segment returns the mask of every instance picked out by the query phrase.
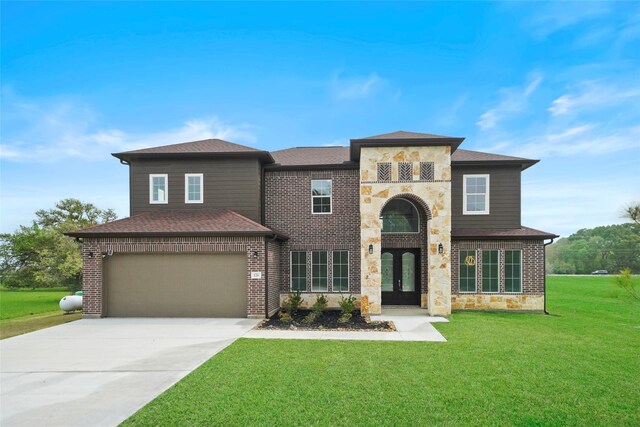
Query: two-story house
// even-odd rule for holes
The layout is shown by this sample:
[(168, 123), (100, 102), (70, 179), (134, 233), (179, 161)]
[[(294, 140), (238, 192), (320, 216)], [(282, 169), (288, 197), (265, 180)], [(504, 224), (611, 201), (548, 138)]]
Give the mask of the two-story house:
[(113, 154), (130, 169), (130, 217), (69, 234), (83, 240), (84, 315), (88, 317), (110, 316), (115, 317), (263, 317), (273, 314), (292, 291), (300, 291), (307, 302), (314, 302), (317, 294), (325, 294), (334, 307), (343, 295), (357, 295), (364, 312), (379, 313), (385, 305), (421, 306), (434, 315), (448, 315), (452, 309), (493, 309), (542, 311), (545, 306), (544, 243), (558, 236), (521, 226), (521, 173), (538, 161), (460, 149), (463, 138), (400, 131), (351, 141), (350, 147), (300, 147), (268, 152), (216, 139), (184, 143)]

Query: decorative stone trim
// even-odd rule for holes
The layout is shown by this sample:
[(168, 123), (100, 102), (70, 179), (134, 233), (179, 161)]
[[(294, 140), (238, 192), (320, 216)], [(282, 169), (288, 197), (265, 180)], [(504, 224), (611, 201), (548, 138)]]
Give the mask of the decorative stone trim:
[(544, 295), (514, 295), (478, 294), (458, 294), (451, 297), (452, 305), (452, 310), (510, 310), (533, 311), (544, 311)]
[(420, 162), (420, 172), (419, 176), (421, 181), (432, 182), (433, 182), (434, 178), (434, 166), (433, 162)]
[(392, 177), (391, 176), (391, 163), (389, 162), (383, 162), (378, 164), (378, 173), (377, 178), (378, 182), (387, 182), (391, 181)]

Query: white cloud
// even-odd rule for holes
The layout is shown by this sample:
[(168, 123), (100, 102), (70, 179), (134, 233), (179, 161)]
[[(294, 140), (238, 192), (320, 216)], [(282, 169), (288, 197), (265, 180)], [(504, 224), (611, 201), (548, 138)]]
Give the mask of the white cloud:
[(575, 113), (582, 110), (594, 109), (622, 104), (629, 101), (637, 102), (636, 98), (640, 98), (640, 86), (634, 85), (623, 87), (598, 83), (593, 81), (586, 81), (581, 83), (575, 93), (569, 93), (561, 96), (554, 100), (548, 110), (553, 116), (560, 116)]
[(527, 84), (523, 87), (511, 87), (499, 89), (501, 99), (496, 107), (490, 109), (481, 115), (479, 119), (476, 123), (481, 129), (486, 130), (494, 128), (500, 121), (510, 116), (518, 113), (522, 111), (526, 108), (528, 99), (537, 89), (544, 78), (538, 73), (532, 73)]
[(601, 2), (552, 2), (550, 3), (535, 3), (535, 10), (529, 22), (529, 26), (533, 31), (533, 35), (538, 38), (545, 38), (554, 33), (584, 22), (596, 20), (609, 13), (609, 5)]
[(386, 80), (374, 73), (367, 76), (347, 77), (342, 76), (340, 72), (333, 73), (330, 83), (330, 88), (333, 97), (339, 100), (354, 100), (363, 99), (373, 95), (379, 91), (386, 84)]
[[(144, 133), (132, 133), (119, 129), (100, 125), (97, 114), (89, 107), (75, 100), (41, 100), (37, 101), (20, 99), (9, 92), (2, 111), (8, 112), (3, 121), (4, 132), (0, 155), (3, 160), (18, 162), (51, 162), (66, 158), (103, 159), (111, 152), (211, 138), (229, 139), (235, 142), (256, 143), (252, 127), (247, 125), (230, 125), (213, 116), (191, 119), (178, 126), (154, 132)], [(6, 123), (11, 123), (11, 132), (6, 132)]]

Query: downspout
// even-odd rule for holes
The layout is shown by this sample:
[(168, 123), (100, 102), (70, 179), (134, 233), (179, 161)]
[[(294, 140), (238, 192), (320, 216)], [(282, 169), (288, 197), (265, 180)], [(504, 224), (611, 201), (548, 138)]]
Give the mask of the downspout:
[(544, 275), (543, 294), (544, 292), (543, 298), (544, 306), (543, 310), (545, 315), (549, 315), (550, 314), (547, 310), (547, 288), (546, 267), (546, 247), (553, 243), (554, 239), (552, 238), (549, 243), (544, 243), (543, 246), (543, 257)]
[(269, 254), (268, 247), (269, 241), (274, 242), (277, 238), (275, 234), (269, 239), (265, 237), (265, 297), (265, 318), (268, 318), (269, 314), (269, 260), (268, 256)]

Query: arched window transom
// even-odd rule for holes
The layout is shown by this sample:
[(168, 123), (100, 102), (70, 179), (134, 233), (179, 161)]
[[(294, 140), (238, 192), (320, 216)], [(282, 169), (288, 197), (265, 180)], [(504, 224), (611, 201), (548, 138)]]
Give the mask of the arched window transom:
[(399, 198), (390, 201), (383, 209), (381, 214), (382, 224), (382, 233), (404, 233), (419, 232), (419, 215), (417, 209), (412, 203), (405, 199)]

